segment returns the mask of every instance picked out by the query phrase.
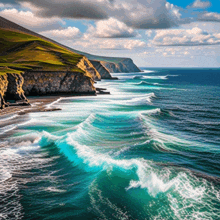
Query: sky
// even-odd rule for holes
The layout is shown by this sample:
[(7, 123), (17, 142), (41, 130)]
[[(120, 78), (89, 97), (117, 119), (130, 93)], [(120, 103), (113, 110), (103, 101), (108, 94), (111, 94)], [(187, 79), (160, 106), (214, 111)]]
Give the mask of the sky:
[(75, 49), (89, 53), (98, 55), (118, 57), (131, 57), (139, 67), (220, 67), (220, 0), (168, 0), (76, 0), (0, 0), (0, 16), (10, 20), (18, 24)]

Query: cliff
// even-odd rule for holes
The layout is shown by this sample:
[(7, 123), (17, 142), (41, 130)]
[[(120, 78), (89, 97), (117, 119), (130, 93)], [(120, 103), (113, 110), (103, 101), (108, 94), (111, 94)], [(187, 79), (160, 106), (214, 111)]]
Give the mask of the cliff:
[(18, 74), (8, 73), (0, 75), (0, 109), (2, 109), (9, 104), (10, 105), (7, 101), (13, 101), (21, 105), (28, 105), (29, 103), (28, 98), (27, 100), (26, 95), (42, 95), (65, 94), (96, 94), (96, 89), (93, 85), (93, 80), (88, 76), (82, 73), (78, 72), (68, 72), (62, 71), (64, 72), (44, 71), (33, 71), (31, 72), (26, 72), (22, 74)]
[(12, 100), (16, 102), (18, 101), (22, 101), (23, 105), (24, 103), (28, 104), (28, 101), (24, 93), (23, 87), (24, 81), (24, 79), (21, 74), (17, 74), (11, 73), (9, 74), (7, 74), (7, 79), (8, 83), (7, 90), (5, 94), (5, 98), (8, 102), (8, 100)]
[(83, 58), (78, 62), (77, 67), (80, 69), (84, 70), (87, 74), (89, 76), (93, 79), (97, 81), (100, 81), (101, 80), (101, 76), (99, 72), (93, 65), (92, 62), (90, 62), (84, 55)]
[(101, 61), (101, 63), (105, 68), (109, 70), (109, 72), (114, 73), (127, 72), (125, 73), (132, 72), (141, 72), (141, 70), (133, 63), (132, 59), (128, 58), (126, 58), (118, 62), (111, 62)]
[(79, 72), (51, 72), (49, 71), (45, 72), (36, 71), (32, 72), (27, 72), (23, 74), (24, 81), (23, 88), (24, 91), (26, 95), (41, 95), (64, 94), (79, 94), (77, 93), (84, 94), (95, 94), (96, 90), (94, 86), (93, 85), (93, 80), (89, 77)]
[(90, 61), (92, 64), (94, 66), (101, 76), (101, 79), (116, 79), (112, 77), (110, 73), (106, 68), (100, 61), (90, 60)]
[(80, 51), (73, 49), (68, 47), (68, 49), (76, 53), (86, 56), (91, 62), (94, 61), (99, 61), (104, 68), (110, 73), (131, 72), (141, 72), (141, 70), (136, 66), (131, 58), (112, 57), (99, 56), (90, 54)]
[(4, 97), (7, 90), (8, 85), (7, 74), (3, 74), (5, 75), (0, 75), (0, 109), (4, 108), (6, 103), (5, 104), (5, 100)]

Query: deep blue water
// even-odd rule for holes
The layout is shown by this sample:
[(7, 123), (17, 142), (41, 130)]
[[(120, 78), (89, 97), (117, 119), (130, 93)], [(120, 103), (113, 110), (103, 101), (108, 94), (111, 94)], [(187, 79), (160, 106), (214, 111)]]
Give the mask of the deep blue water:
[[(191, 219), (220, 219), (220, 69), (153, 69), (143, 68), (144, 72), (138, 73), (127, 73), (113, 74), (120, 79), (116, 81), (105, 80), (97, 83), (97, 87), (107, 88), (111, 95), (102, 95), (91, 97), (74, 97), (62, 98), (52, 104), (64, 110), (56, 112), (33, 113), (21, 116), (13, 115), (8, 118), (1, 118), (1, 124), (0, 133), (2, 137), (0, 143), (0, 219), (100, 219)], [(4, 126), (4, 122), (10, 119), (11, 125)]]

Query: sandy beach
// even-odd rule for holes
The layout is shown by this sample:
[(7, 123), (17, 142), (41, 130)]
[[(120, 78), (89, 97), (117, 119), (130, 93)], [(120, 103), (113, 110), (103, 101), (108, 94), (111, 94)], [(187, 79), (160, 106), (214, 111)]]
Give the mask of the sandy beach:
[(52, 108), (48, 107), (48, 105), (59, 99), (62, 96), (44, 96), (40, 97), (28, 97), (30, 104), (29, 106), (24, 106), (20, 105), (16, 106), (10, 106), (0, 110), (0, 121), (2, 117), (5, 118), (5, 117), (16, 113), (16, 114), (21, 115), (32, 112), (50, 111), (61, 110), (61, 109)]

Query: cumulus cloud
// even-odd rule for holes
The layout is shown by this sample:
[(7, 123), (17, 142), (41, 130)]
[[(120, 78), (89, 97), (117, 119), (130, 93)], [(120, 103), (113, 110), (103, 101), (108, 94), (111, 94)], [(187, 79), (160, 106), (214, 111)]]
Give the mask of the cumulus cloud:
[(64, 22), (59, 18), (51, 18), (53, 19), (39, 17), (37, 16), (33, 13), (29, 11), (18, 11), (17, 9), (13, 8), (11, 9), (5, 9), (1, 11), (0, 12), (0, 16), (1, 16), (13, 22), (18, 23), (18, 24), (36, 31), (45, 29), (52, 29), (59, 28), (61, 27), (60, 23)]
[(125, 1), (119, 0), (115, 0), (114, 9), (112, 13), (116, 18), (121, 20), (129, 26), (139, 29), (154, 29), (160, 28), (158, 29), (173, 27), (171, 26), (176, 26), (178, 23), (178, 16), (176, 16), (174, 11), (175, 9), (175, 6), (169, 7), (170, 4), (167, 5), (167, 4), (166, 0), (129, 0)]
[(216, 33), (210, 33), (202, 31), (203, 30), (197, 27), (195, 27), (191, 29), (180, 29), (164, 30), (156, 31), (156, 35), (150, 44), (152, 45), (165, 46), (187, 46), (206, 45), (211, 45), (220, 44), (220, 34)]
[(152, 30), (148, 30), (144, 33), (149, 37), (151, 37), (153, 32)]
[(81, 33), (79, 29), (75, 27), (68, 27), (68, 28), (61, 30), (52, 30), (40, 32), (40, 34), (44, 35), (45, 36), (57, 39), (70, 39), (77, 38), (81, 36)]
[(154, 28), (167, 28), (178, 25), (178, 20), (180, 16), (179, 11), (173, 5), (166, 2), (166, 0), (99, 0), (73, 0), (75, 1), (67, 0), (60, 1), (56, 0), (37, 0), (18, 0), (15, 2), (22, 4), (28, 4), (34, 11), (38, 16), (50, 18), (55, 17), (66, 18), (89, 19), (96, 19), (100, 20), (107, 19), (112, 17), (124, 23), (128, 26), (135, 28), (147, 29)]
[(190, 4), (189, 8), (199, 8), (203, 9), (207, 8), (211, 6), (211, 3), (208, 1), (195, 0), (195, 1), (191, 6)]
[(133, 37), (137, 36), (137, 32), (135, 32), (133, 28), (129, 27), (124, 23), (114, 18), (108, 18), (110, 19), (97, 21), (95, 27), (94, 26), (90, 26), (88, 30), (88, 33), (85, 34), (85, 37), (88, 38), (92, 36), (94, 37), (103, 38), (126, 38)]
[(220, 14), (219, 13), (209, 12), (210, 13), (206, 12), (208, 13), (204, 13), (199, 16), (199, 20), (202, 21), (220, 22)]
[(99, 49), (122, 50), (130, 50), (138, 48), (142, 48), (146, 46), (146, 43), (140, 40), (122, 39), (117, 40), (113, 39), (80, 39), (80, 41), (76, 41), (72, 43), (72, 46), (75, 47), (82, 49)]

